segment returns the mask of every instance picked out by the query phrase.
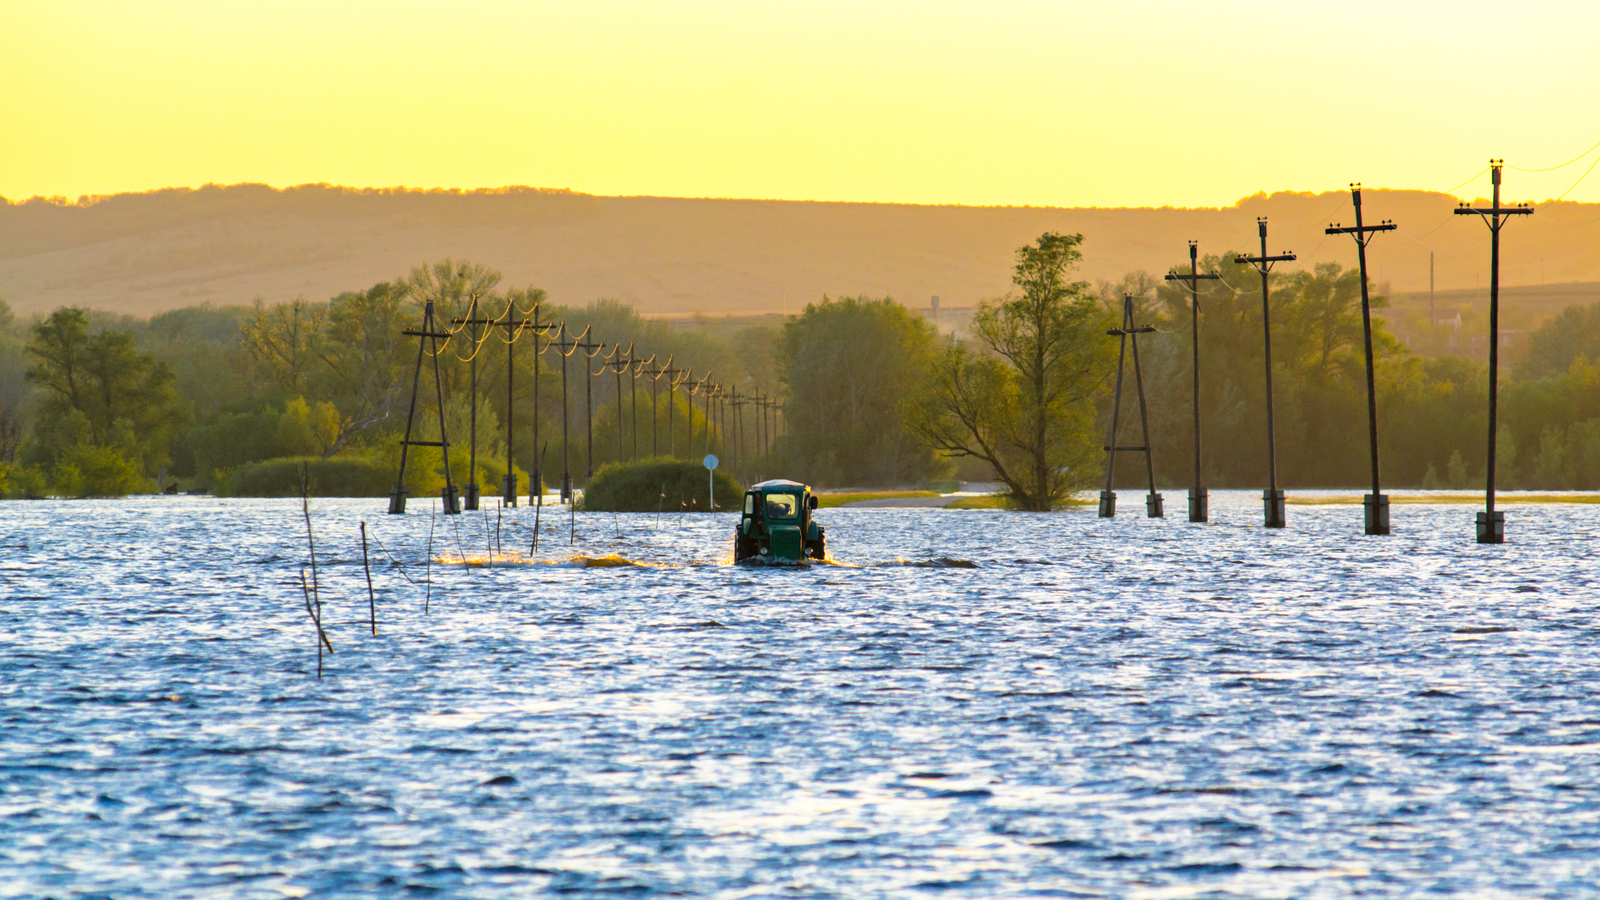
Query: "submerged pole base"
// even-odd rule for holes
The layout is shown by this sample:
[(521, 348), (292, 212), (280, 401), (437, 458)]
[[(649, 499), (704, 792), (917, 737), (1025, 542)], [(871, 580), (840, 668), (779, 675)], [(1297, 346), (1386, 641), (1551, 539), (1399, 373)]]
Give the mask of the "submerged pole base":
[(564, 473), (562, 477), (560, 489), (560, 501), (563, 503), (570, 503), (573, 499), (573, 481), (570, 473)]
[(1264, 526), (1270, 528), (1284, 528), (1286, 524), (1286, 503), (1284, 490), (1263, 490)]
[(1189, 521), (1195, 523), (1204, 523), (1208, 521), (1208, 491), (1204, 488), (1190, 488), (1188, 494), (1188, 511)]
[(1500, 544), (1504, 542), (1504, 512), (1496, 511), (1492, 513), (1484, 512), (1478, 512), (1476, 516), (1477, 529), (1477, 543), (1484, 544)]
[(1390, 535), (1390, 501), (1387, 495), (1380, 493), (1363, 495), (1365, 530), (1365, 535)]
[(403, 484), (396, 484), (391, 490), (388, 513), (394, 515), (405, 515), (408, 490)]
[(464, 486), (464, 508), (469, 511), (478, 511), (480, 507), (480, 488), (477, 484), (473, 483)]
[(510, 507), (515, 507), (518, 505), (517, 482), (517, 477), (514, 472), (503, 475), (503, 501), (505, 506)]
[(1113, 518), (1115, 515), (1116, 501), (1116, 494), (1112, 491), (1102, 491), (1100, 494), (1098, 515), (1102, 518)]
[(457, 515), (461, 513), (461, 506), (460, 499), (455, 485), (449, 485), (441, 491), (441, 497), (443, 501), (443, 513), (447, 515)]
[(1147, 495), (1146, 502), (1148, 518), (1164, 518), (1164, 497), (1158, 493), (1152, 492)]

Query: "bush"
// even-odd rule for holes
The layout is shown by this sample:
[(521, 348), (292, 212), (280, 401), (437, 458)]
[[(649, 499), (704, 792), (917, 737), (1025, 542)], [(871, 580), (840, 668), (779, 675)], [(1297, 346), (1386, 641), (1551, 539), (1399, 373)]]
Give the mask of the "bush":
[(326, 459), (311, 457), (286, 457), (238, 466), (224, 484), (218, 484), (219, 493), (226, 496), (251, 497), (291, 497), (300, 495), (302, 465), (307, 469), (310, 495), (322, 497), (385, 497), (389, 495), (395, 471), (382, 461), (359, 456), (338, 456)]
[[(582, 508), (588, 511), (627, 511), (632, 512), (681, 511), (686, 503), (691, 511), (708, 511), (710, 498), (702, 490), (708, 488), (707, 471), (701, 463), (660, 457), (632, 463), (612, 463), (604, 466), (594, 474), (583, 496)], [(737, 509), (743, 493), (738, 481), (719, 469), (715, 474), (715, 491), (719, 498), (718, 509)]]
[(66, 497), (119, 497), (151, 488), (132, 463), (117, 448), (86, 444), (79, 444), (63, 452), (53, 472), (54, 487), (57, 494)]

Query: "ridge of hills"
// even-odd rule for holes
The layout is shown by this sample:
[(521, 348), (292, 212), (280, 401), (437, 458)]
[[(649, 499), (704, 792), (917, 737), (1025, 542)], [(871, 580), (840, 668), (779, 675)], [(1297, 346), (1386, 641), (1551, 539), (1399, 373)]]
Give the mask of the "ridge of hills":
[[(582, 304), (604, 296), (631, 303), (644, 314), (796, 312), (825, 295), (889, 295), (911, 307), (926, 307), (936, 294), (944, 307), (962, 307), (1007, 292), (1014, 250), (1046, 231), (1084, 233), (1082, 278), (1112, 281), (1135, 269), (1158, 275), (1187, 260), (1187, 241), (1199, 240), (1201, 253), (1259, 249), (1255, 218), (1269, 218), (1269, 252), (1297, 251), (1299, 267), (1325, 262), (1356, 265), (1351, 239), (1323, 234), (1329, 223), (1354, 221), (1348, 192), (1256, 194), (1225, 208), (1106, 208), (976, 207), (807, 201), (601, 196), (526, 187), (474, 190), (353, 189), (319, 184), (283, 188), (241, 183), (80, 198), (0, 201), (0, 295), (22, 316), (73, 304), (138, 316), (205, 302), (224, 305), (305, 297), (318, 300), (403, 275), (416, 265), (450, 256), (480, 262), (504, 272), (506, 285), (543, 287), (557, 303)], [(1401, 229), (1376, 237), (1368, 252), (1377, 285), (1403, 295), (1428, 292), (1431, 251), (1436, 290), (1479, 293), (1488, 283), (1488, 230), (1475, 217), (1455, 216), (1456, 198), (1435, 192), (1368, 189), (1362, 194), (1368, 223), (1394, 219)], [(1502, 232), (1502, 284), (1528, 286), (1600, 281), (1600, 204), (1546, 203)]]

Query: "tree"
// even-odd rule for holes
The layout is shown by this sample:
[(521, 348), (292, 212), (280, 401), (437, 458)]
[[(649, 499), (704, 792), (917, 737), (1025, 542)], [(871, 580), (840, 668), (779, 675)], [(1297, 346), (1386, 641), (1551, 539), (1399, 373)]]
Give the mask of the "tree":
[(171, 368), (136, 350), (131, 334), (111, 330), (89, 337), (86, 310), (64, 307), (33, 327), (33, 338), (27, 349), (35, 361), (25, 376), (45, 391), (41, 407), (40, 450), (52, 463), (74, 445), (112, 448), (140, 464), (147, 474), (167, 462), (171, 442), (187, 417), (174, 388)]
[(788, 390), (783, 414), (789, 426), (781, 448), (803, 472), (795, 473), (825, 483), (861, 485), (907, 484), (926, 480), (936, 468), (935, 456), (906, 429), (900, 409), (905, 400), (923, 388), (934, 343), (934, 330), (927, 322), (891, 299), (825, 298), (785, 324), (776, 348), (782, 379)]
[(932, 390), (911, 414), (912, 427), (933, 447), (948, 456), (977, 458), (991, 466), (1019, 509), (1047, 511), (1090, 481), (1089, 468), (1096, 455), (1094, 396), (1104, 382), (1113, 343), (1104, 336), (1109, 320), (1085, 282), (1067, 280), (1081, 258), (1082, 235), (1047, 234), (1017, 251), (1013, 279), (1016, 291), (1000, 300), (982, 303), (971, 322), (974, 338), (990, 356), (985, 358), (953, 338), (936, 364)]
[(409, 341), (400, 333), (406, 327), (404, 305), (408, 293), (401, 283), (382, 282), (367, 290), (343, 293), (331, 301), (323, 330), (311, 343), (312, 352), (324, 366), (311, 381), (338, 411), (331, 439), (321, 443), (324, 458), (340, 450), (352, 436), (387, 420), (398, 410), (404, 398)]
[(269, 306), (257, 297), (253, 313), (242, 328), (245, 345), (257, 359), (270, 369), (284, 397), (302, 396), (305, 392), (305, 382), (310, 368), (316, 360), (314, 344), (328, 313), (327, 305), (309, 302), (302, 298)]

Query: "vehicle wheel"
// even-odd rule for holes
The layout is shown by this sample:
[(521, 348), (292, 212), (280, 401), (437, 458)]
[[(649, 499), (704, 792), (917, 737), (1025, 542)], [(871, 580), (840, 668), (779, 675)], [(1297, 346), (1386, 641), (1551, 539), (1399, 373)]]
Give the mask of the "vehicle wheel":
[(808, 555), (812, 558), (818, 560), (822, 560), (826, 558), (825, 543), (825, 533), (819, 533), (818, 539), (808, 544)]

